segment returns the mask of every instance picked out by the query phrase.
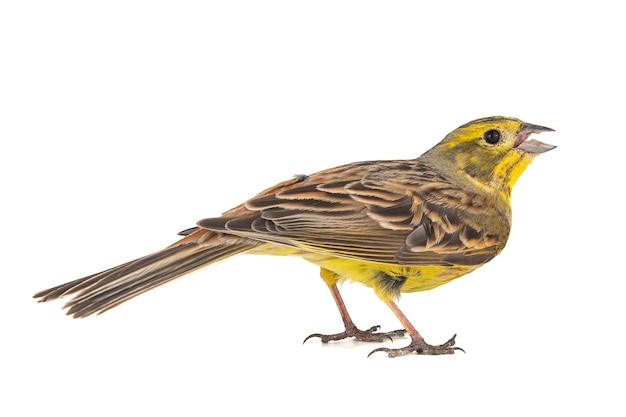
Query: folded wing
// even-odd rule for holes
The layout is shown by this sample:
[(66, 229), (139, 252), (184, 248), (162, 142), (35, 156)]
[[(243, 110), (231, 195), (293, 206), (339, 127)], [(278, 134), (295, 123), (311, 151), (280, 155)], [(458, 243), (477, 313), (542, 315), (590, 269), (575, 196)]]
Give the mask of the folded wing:
[[(493, 258), (508, 235), (508, 218), (490, 209), (481, 195), (462, 189), (420, 162), (414, 161), (381, 161), (353, 164), (294, 180), (268, 190), (221, 217), (201, 220), (198, 225), (203, 228), (334, 256), (395, 265), (479, 265)], [(495, 225), (486, 231), (485, 225)], [(496, 221), (484, 221), (488, 218)]]

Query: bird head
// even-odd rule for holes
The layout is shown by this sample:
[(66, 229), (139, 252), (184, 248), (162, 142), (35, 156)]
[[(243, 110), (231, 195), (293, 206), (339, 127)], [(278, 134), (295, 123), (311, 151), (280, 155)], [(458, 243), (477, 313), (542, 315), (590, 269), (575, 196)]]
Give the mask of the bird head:
[(459, 127), (449, 134), (438, 144), (425, 154), (426, 158), (434, 162), (447, 165), (447, 171), (465, 178), (480, 188), (487, 187), (509, 195), (514, 184), (525, 169), (536, 156), (556, 147), (529, 138), (530, 134), (553, 131), (553, 129), (524, 122), (514, 118), (497, 116), (475, 120)]

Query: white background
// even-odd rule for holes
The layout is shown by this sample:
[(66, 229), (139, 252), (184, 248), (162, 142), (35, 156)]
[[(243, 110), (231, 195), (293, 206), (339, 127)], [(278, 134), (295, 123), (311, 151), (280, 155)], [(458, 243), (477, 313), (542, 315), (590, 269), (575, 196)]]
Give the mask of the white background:
[[(349, 415), (381, 413), (388, 415), (624, 415), (624, 405), (623, 196), (625, 34), (622, 15), (612, 2), (518, 2), (372, 2), (368, 1), (144, 2), (4, 2), (0, 8), (0, 136), (2, 263), (0, 415), (264, 415)], [(560, 147), (535, 161), (520, 180), (514, 193), (514, 227), (504, 254), (475, 273), (433, 291), (403, 296), (400, 306), (430, 343), (442, 343), (454, 334), (467, 353), (444, 357), (365, 357), (377, 344), (301, 342), (309, 333), (341, 331), (340, 318), (315, 266), (298, 259), (239, 256), (148, 293), (100, 317), (72, 321), (61, 312), (62, 302), (38, 304), (30, 298), (33, 292), (113, 266), (166, 246), (198, 219), (217, 215), (278, 181), (355, 160), (415, 158), (454, 128), (474, 118), (507, 114), (558, 131), (539, 138)], [(399, 327), (394, 315), (366, 288), (353, 283), (342, 288), (354, 321), (363, 328), (379, 323), (386, 331)]]

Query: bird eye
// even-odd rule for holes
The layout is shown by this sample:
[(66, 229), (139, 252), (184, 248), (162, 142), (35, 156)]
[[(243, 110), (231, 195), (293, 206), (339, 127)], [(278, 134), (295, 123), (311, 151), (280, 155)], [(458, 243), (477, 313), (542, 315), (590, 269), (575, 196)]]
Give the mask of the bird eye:
[(500, 133), (496, 130), (490, 130), (484, 133), (484, 140), (489, 144), (495, 144), (499, 142), (500, 138)]

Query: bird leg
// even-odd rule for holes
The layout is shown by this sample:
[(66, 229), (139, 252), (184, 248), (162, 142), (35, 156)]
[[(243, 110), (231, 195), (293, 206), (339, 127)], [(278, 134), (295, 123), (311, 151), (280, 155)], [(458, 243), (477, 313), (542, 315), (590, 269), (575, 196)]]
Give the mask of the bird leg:
[(398, 307), (393, 301), (388, 301), (387, 304), (398, 318), (408, 333), (411, 338), (411, 342), (407, 347), (393, 349), (387, 348), (378, 348), (372, 351), (368, 356), (368, 357), (377, 352), (386, 352), (389, 357), (394, 357), (406, 355), (411, 353), (435, 355), (446, 354), (453, 354), (457, 350), (464, 351), (462, 348), (454, 347), (456, 335), (442, 345), (434, 346), (427, 344), (423, 338)]
[(348, 312), (335, 282), (328, 285), (338, 308), (345, 327), (345, 331), (335, 334), (327, 335), (316, 333), (308, 336), (303, 343), (309, 339), (315, 337), (319, 337), (322, 343), (327, 343), (330, 341), (338, 341), (350, 337), (354, 337), (357, 341), (376, 342), (381, 342), (387, 339), (392, 340), (392, 337), (403, 337), (406, 331), (402, 329), (384, 333), (378, 333), (379, 326), (373, 326), (366, 330), (359, 330), (354, 324)]

